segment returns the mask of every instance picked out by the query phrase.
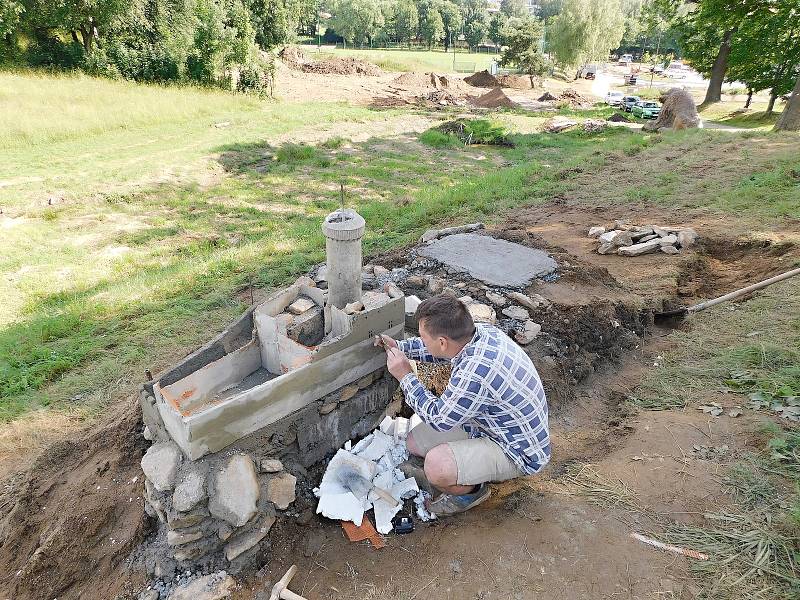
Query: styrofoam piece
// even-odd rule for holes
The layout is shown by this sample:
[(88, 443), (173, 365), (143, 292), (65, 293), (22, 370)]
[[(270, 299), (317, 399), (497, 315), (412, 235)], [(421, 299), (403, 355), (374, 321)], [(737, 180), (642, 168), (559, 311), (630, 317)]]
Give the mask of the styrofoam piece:
[(409, 426), (408, 431), (411, 431), (413, 428), (422, 423), (422, 419), (416, 414), (414, 414), (410, 417), (409, 422)]
[(387, 415), (381, 422), (379, 426), (380, 430), (384, 433), (391, 436), (394, 432), (395, 426), (395, 419)]
[(392, 507), (389, 503), (382, 499), (377, 499), (373, 504), (374, 513), (377, 531), (382, 534), (389, 534), (392, 530), (392, 524), (391, 522), (394, 517), (402, 508), (402, 503)]
[(373, 485), (379, 488), (386, 490), (391, 490), (395, 483), (393, 475), (393, 470), (388, 470), (379, 473), (373, 480)]
[(349, 440), (344, 444), (344, 449), (348, 451), (351, 451), (352, 447), (352, 442), (353, 441)]
[(410, 429), (410, 420), (402, 417), (397, 417), (394, 421), (394, 425), (392, 434), (397, 441), (405, 440)]
[(362, 522), (365, 509), (362, 500), (356, 497), (350, 492), (342, 493), (327, 493), (322, 495), (318, 504), (317, 513), (329, 518), (353, 522), (359, 527)]
[(374, 433), (371, 433), (358, 442), (354, 447), (353, 445), (351, 452), (354, 454), (358, 454), (364, 449), (370, 445), (374, 436)]
[(425, 500), (431, 498), (430, 494), (422, 490), (415, 498), (414, 501), (418, 518), (424, 522), (435, 520), (436, 516), (428, 511), (425, 505)]
[(358, 444), (353, 453), (360, 457), (372, 461), (378, 461), (387, 453), (393, 444), (393, 439), (378, 429), (371, 436), (371, 441), (366, 447), (358, 449)]
[(417, 483), (414, 478), (408, 478), (396, 484), (391, 488), (391, 495), (399, 500), (406, 499), (416, 496), (420, 491)]
[(378, 471), (377, 465), (373, 462), (353, 454), (341, 448), (331, 460), (326, 470), (319, 487), (320, 492), (318, 496), (323, 497), (328, 494), (338, 494), (350, 491), (339, 482), (338, 469), (344, 465), (354, 468), (357, 472), (368, 480), (372, 480)]

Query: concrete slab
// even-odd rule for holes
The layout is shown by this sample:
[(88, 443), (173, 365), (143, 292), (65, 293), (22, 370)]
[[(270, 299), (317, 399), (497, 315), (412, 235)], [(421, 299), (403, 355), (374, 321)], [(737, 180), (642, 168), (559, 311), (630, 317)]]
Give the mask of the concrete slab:
[(468, 273), (473, 277), (490, 285), (515, 288), (527, 286), (533, 279), (553, 272), (557, 267), (557, 263), (546, 252), (487, 236), (467, 233), (453, 235), (440, 239), (421, 249), (418, 254), (431, 258), (459, 271)]

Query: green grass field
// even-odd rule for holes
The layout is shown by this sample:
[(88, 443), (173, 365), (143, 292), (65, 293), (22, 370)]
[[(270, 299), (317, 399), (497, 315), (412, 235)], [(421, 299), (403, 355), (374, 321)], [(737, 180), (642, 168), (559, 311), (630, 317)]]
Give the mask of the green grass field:
[(448, 73), (455, 72), (454, 62), (469, 65), (473, 71), (488, 69), (492, 61), (498, 58), (498, 54), (476, 53), (462, 51), (445, 53), (442, 49), (434, 50), (380, 49), (364, 49), (338, 48), (334, 50), (327, 50), (323, 47), (323, 52), (317, 55), (316, 46), (301, 46), (313, 58), (317, 56), (352, 56), (376, 64), (386, 71), (411, 71)]

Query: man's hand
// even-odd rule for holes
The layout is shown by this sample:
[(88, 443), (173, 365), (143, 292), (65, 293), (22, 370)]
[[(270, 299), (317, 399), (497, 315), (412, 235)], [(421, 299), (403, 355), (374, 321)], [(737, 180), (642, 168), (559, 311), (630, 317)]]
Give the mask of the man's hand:
[(406, 375), (413, 372), (410, 361), (408, 359), (397, 347), (386, 348), (387, 354), (387, 367), (390, 373), (399, 381)]
[(374, 347), (381, 347), (388, 351), (391, 347), (397, 349), (398, 347), (397, 341), (390, 337), (382, 334), (374, 336)]

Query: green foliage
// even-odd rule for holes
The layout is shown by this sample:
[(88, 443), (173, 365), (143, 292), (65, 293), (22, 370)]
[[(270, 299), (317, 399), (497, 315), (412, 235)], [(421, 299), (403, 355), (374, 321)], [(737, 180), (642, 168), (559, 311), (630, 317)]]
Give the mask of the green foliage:
[(325, 141), (320, 144), (321, 147), (328, 149), (338, 149), (342, 147), (346, 142), (345, 138), (339, 136), (335, 136)]
[(21, 15), (24, 9), (22, 4), (17, 0), (0, 0), (0, 44), (4, 38), (13, 33), (16, 29)]
[(391, 24), (394, 35), (399, 42), (407, 42), (410, 48), (411, 42), (416, 35), (419, 22), (419, 16), (416, 3), (412, 0), (399, 0), (396, 5), (394, 11)]
[(509, 19), (503, 12), (497, 12), (492, 17), (489, 22), (487, 35), (494, 43), (498, 47), (504, 44), (504, 31)]
[(554, 18), (548, 32), (550, 49), (557, 64), (566, 68), (593, 61), (606, 61), (611, 50), (618, 47), (625, 29), (625, 18), (622, 12), (620, 0), (596, 0), (592, 2), (585, 2), (581, 0), (565, 0), (560, 14)]
[(362, 45), (371, 41), (377, 34), (379, 30), (384, 24), (384, 16), (377, 0), (336, 0), (331, 6), (332, 17), (330, 21), (331, 26), (349, 43)]
[(440, 10), (440, 4), (439, 0), (420, 0), (418, 3), (419, 27), (419, 36), (429, 49), (438, 41), (442, 38), (445, 32), (443, 19)]
[[(463, 145), (471, 145), (480, 144), (506, 146), (511, 146), (508, 133), (505, 127), (501, 124), (484, 119), (459, 119), (447, 122), (430, 131), (437, 131), (460, 140)], [(431, 136), (428, 141), (436, 141), (435, 136)], [(444, 138), (438, 138), (439, 143), (444, 143)]]
[(515, 18), (510, 19), (502, 32), (502, 36), (507, 47), (502, 54), (501, 65), (515, 65), (523, 72), (529, 75), (532, 85), (535, 77), (543, 77), (549, 69), (549, 63), (542, 51), (542, 45), (543, 29), (540, 21), (532, 17), (527, 17), (523, 19)]
[(286, 164), (293, 164), (305, 162), (318, 158), (318, 153), (315, 147), (302, 143), (285, 143), (276, 153), (276, 159), (280, 162)]
[(499, 12), (510, 18), (516, 17), (517, 18), (522, 18), (530, 15), (529, 14), (522, 0), (501, 0)]
[(422, 133), (419, 137), (419, 141), (424, 144), (436, 148), (453, 148), (463, 146), (463, 142), (456, 136), (450, 133), (446, 133), (436, 128), (432, 128)]
[(451, 0), (443, 0), (440, 4), (439, 10), (442, 20), (443, 25), (444, 47), (446, 51), (449, 47), (451, 39), (457, 36), (463, 25), (463, 15), (459, 5)]

